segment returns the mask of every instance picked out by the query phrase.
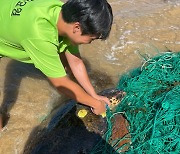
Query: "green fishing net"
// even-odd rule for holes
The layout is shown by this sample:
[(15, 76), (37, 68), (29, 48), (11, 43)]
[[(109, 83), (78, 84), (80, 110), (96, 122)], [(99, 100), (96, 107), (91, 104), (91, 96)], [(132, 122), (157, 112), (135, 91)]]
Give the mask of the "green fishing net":
[[(107, 113), (108, 129), (106, 133), (103, 137), (104, 140), (111, 145), (111, 148), (102, 142), (100, 142), (96, 145), (92, 151), (93, 154), (105, 154), (122, 153), (124, 147), (127, 146), (128, 150), (123, 153), (131, 154), (135, 153), (140, 154), (145, 154), (143, 153), (152, 154), (159, 154), (170, 153), (175, 154), (180, 153), (180, 85), (180, 52), (175, 53), (173, 52), (167, 52), (165, 53), (161, 53), (157, 56), (153, 58), (144, 59), (145, 61), (141, 68), (137, 68), (122, 76), (118, 84), (117, 88), (126, 92), (126, 95), (113, 113), (108, 108)], [(127, 120), (129, 124), (128, 129), (130, 133), (130, 142), (120, 146), (117, 143), (125, 139), (126, 139), (126, 135), (121, 138), (117, 139), (113, 141), (110, 141), (112, 133), (112, 124), (111, 120), (113, 116), (118, 114), (123, 114)]]

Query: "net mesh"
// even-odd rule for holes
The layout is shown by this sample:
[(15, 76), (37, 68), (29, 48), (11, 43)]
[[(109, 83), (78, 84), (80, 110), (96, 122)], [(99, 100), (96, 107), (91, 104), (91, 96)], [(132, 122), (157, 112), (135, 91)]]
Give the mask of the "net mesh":
[[(147, 153), (149, 154), (154, 153), (179, 153), (180, 151), (180, 107), (180, 52), (175, 53), (173, 52), (165, 52), (167, 53), (162, 53), (155, 57), (146, 59), (144, 63), (141, 68), (137, 68), (129, 72), (121, 77), (119, 82), (117, 88), (126, 92), (126, 95), (121, 102), (116, 108), (114, 112), (107, 110), (107, 115), (108, 129), (106, 133), (103, 137), (104, 140), (110, 144), (112, 148), (108, 148), (103, 142), (99, 142), (92, 151), (92, 154), (99, 154), (97, 153), (105, 154), (122, 153), (125, 146), (129, 149), (124, 153), (136, 153), (140, 154)], [(119, 142), (129, 137), (129, 135), (126, 135), (118, 139), (111, 141), (113, 124), (111, 119), (118, 114), (123, 114), (126, 118), (129, 124), (128, 129), (130, 133), (130, 142), (126, 143), (123, 145), (119, 146)]]

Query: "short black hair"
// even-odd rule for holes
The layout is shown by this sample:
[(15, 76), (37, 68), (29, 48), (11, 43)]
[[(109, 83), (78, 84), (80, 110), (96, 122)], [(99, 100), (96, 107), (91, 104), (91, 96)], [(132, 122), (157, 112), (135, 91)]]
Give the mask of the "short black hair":
[(82, 35), (84, 35), (88, 34), (97, 36), (97, 38), (105, 40), (109, 35), (111, 29), (113, 18), (112, 9), (109, 3), (105, 0), (68, 0), (62, 7), (62, 14), (63, 20), (67, 23), (79, 22), (82, 30)]

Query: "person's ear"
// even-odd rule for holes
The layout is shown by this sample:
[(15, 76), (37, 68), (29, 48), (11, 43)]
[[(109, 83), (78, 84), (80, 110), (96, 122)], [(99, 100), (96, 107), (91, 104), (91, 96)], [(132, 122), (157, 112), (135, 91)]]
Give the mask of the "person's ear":
[(81, 30), (80, 23), (79, 22), (75, 22), (73, 25), (73, 33), (77, 33), (81, 34), (82, 33)]

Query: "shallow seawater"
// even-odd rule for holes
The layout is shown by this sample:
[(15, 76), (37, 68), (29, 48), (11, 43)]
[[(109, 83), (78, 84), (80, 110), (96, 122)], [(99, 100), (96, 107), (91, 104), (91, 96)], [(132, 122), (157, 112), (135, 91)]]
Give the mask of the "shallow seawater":
[[(144, 61), (146, 59), (155, 55), (159, 52), (168, 51), (166, 50), (176, 51), (180, 51), (180, 26), (179, 28), (180, 22), (179, 18), (180, 8), (180, 0), (109, 0), (110, 3), (113, 9), (114, 20), (111, 33), (109, 37), (106, 41), (95, 41), (90, 45), (83, 45), (81, 48), (81, 53), (82, 55), (88, 63), (89, 68), (91, 68), (90, 75), (92, 75), (96, 86), (99, 83), (107, 82), (107, 86), (116, 85), (120, 76), (124, 73), (132, 69), (141, 65)], [(102, 85), (101, 89), (105, 88)], [(103, 79), (101, 78), (106, 77)]]

